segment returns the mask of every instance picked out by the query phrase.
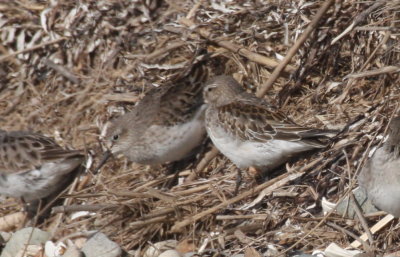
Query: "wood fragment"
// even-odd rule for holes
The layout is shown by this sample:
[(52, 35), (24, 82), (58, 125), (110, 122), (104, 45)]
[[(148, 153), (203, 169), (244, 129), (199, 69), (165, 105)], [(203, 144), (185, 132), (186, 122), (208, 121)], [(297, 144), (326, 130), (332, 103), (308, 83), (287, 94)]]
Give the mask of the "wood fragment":
[(350, 192), (350, 198), (352, 201), (353, 207), (357, 215), (364, 230), (368, 237), (369, 242), (365, 244), (363, 244), (366, 251), (367, 251), (371, 250), (369, 246), (374, 244), (373, 237), (366, 221), (364, 217), (360, 206), (359, 205), (352, 192)]
[(375, 76), (390, 73), (400, 72), (400, 67), (398, 66), (386, 66), (378, 69), (365, 71), (350, 74), (344, 77), (345, 79), (352, 78), (362, 78), (364, 77)]
[(364, 11), (357, 16), (351, 24), (350, 26), (345, 29), (342, 33), (332, 40), (331, 45), (335, 44), (337, 42), (347, 34), (351, 31), (359, 24), (364, 21), (369, 14), (383, 5), (384, 5), (385, 1), (376, 1), (376, 2)]
[(327, 222), (328, 225), (340, 231), (341, 231), (351, 237), (355, 240), (363, 245), (365, 249), (370, 249), (370, 245), (365, 241), (360, 238), (350, 231), (336, 224), (331, 222)]
[(269, 188), (270, 187), (275, 185), (275, 183), (280, 183), (278, 184), (283, 185), (295, 178), (303, 174), (298, 174), (290, 176), (287, 174), (283, 174), (276, 178), (270, 180), (262, 184), (255, 187), (254, 189), (246, 191), (235, 197), (230, 199), (226, 200), (226, 202), (221, 203), (211, 208), (199, 213), (180, 222), (176, 222), (172, 228), (171, 227), (171, 232), (178, 232), (186, 226), (197, 221), (205, 216), (213, 213), (229, 205), (256, 194), (261, 191)]
[(53, 207), (52, 210), (53, 213), (64, 213), (75, 212), (84, 211), (93, 212), (111, 210), (115, 209), (120, 206), (112, 204), (111, 204), (93, 204), (89, 205), (66, 205)]
[(69, 80), (73, 83), (75, 84), (79, 84), (79, 79), (71, 72), (66, 68), (62, 66), (55, 63), (48, 59), (45, 60), (45, 65), (53, 69)]
[(54, 44), (56, 44), (65, 40), (67, 40), (67, 38), (65, 37), (63, 37), (44, 43), (25, 49), (8, 54), (4, 56), (0, 57), (0, 63), (4, 61), (9, 58), (25, 53), (37, 50), (44, 47)]
[[(205, 28), (193, 29), (196, 31), (203, 37), (215, 43), (220, 46), (229, 50), (235, 53), (237, 53), (249, 59), (250, 60), (265, 66), (269, 68), (274, 68), (279, 64), (276, 60), (266, 57), (262, 55), (248, 50), (242, 46), (237, 45), (225, 40), (213, 38), (211, 31)], [(190, 28), (195, 28), (196, 26), (194, 22), (186, 18), (181, 18), (180, 23)], [(287, 65), (284, 69), (284, 71), (290, 73), (296, 70), (294, 66)]]
[[(370, 229), (371, 233), (374, 234), (381, 230), (382, 229), (395, 218), (393, 215), (389, 214), (379, 221), (373, 226)], [(350, 244), (350, 247), (355, 248), (357, 248), (361, 246), (361, 244), (358, 240), (354, 241)], [(365, 241), (368, 239), (368, 235), (365, 233), (360, 236), (360, 239)]]
[(229, 220), (246, 219), (260, 220), (264, 220), (269, 216), (266, 214), (251, 214), (249, 215), (220, 215), (216, 216), (216, 219), (219, 220)]
[(273, 84), (291, 60), (298, 50), (308, 38), (311, 33), (317, 26), (322, 17), (327, 11), (334, 2), (334, 0), (326, 0), (320, 8), (307, 28), (296, 42), (290, 49), (284, 58), (274, 70), (273, 72), (266, 82), (258, 90), (256, 95), (259, 97), (263, 96), (272, 86)]

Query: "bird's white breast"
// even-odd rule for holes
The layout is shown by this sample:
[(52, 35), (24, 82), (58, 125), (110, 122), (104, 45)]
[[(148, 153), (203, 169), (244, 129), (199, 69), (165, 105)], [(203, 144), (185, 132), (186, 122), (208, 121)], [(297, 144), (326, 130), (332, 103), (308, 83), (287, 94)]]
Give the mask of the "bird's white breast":
[(293, 142), (282, 140), (269, 140), (265, 142), (248, 141), (244, 141), (237, 137), (228, 133), (220, 126), (207, 123), (207, 132), (215, 146), (234, 163), (240, 168), (246, 168), (252, 166), (254, 166), (263, 170), (267, 170), (272, 169), (282, 164), (290, 158), (293, 154), (304, 151), (310, 150), (312, 147), (306, 145), (299, 142)]
[(397, 217), (400, 217), (400, 159), (394, 158), (382, 148), (380, 148), (375, 152), (374, 156), (370, 159), (369, 168), (362, 171), (359, 180), (360, 184), (367, 193), (373, 204), (377, 206), (380, 209), (392, 214)]
[(142, 144), (145, 148), (137, 148), (131, 147), (132, 153), (131, 151), (130, 158), (132, 161), (144, 164), (158, 164), (180, 160), (189, 155), (191, 151), (201, 143), (206, 133), (204, 122), (204, 108), (200, 108), (200, 109), (193, 119), (185, 123), (178, 124), (174, 126), (164, 127), (166, 126), (153, 125), (148, 128), (143, 137), (144, 141)]
[(0, 177), (0, 194), (1, 194), (13, 197), (21, 197), (28, 202), (47, 197), (62, 186), (66, 175), (76, 168), (84, 160), (80, 157), (72, 158), (65, 160), (60, 160), (57, 162), (48, 162), (35, 169), (23, 172), (13, 173), (3, 173)]

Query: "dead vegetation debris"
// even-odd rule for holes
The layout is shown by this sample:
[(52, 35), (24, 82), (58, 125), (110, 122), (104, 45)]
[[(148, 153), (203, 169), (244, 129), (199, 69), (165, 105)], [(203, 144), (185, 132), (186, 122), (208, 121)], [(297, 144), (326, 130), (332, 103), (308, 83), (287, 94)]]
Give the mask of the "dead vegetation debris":
[[(321, 201), (324, 197), (335, 203), (356, 186), (356, 176), (370, 149), (380, 143), (388, 122), (398, 108), (400, 92), (399, 81), (399, 1), (360, 2), (355, 0), (333, 1), (249, 1), (162, 1), (158, 0), (110, 1), (26, 1), (0, 1), (0, 123), (3, 130), (33, 130), (54, 137), (61, 145), (87, 150), (91, 160), (98, 162), (101, 155), (99, 136), (107, 120), (129, 109), (152, 87), (160, 86), (183, 72), (199, 49), (205, 50), (197, 58), (208, 57), (207, 65), (217, 74), (233, 74), (251, 93), (267, 87), (265, 98), (299, 123), (310, 126), (344, 130), (327, 149), (306, 155), (282, 168), (281, 172), (259, 184), (248, 174), (238, 196), (233, 195), (236, 173), (232, 164), (220, 155), (213, 154), (209, 141), (195, 162), (180, 173), (180, 179), (186, 178), (186, 182), (164, 191), (161, 186), (174, 175), (164, 175), (165, 167), (147, 167), (129, 163), (123, 158), (113, 160), (105, 165), (99, 174), (87, 173), (69, 193), (69, 204), (58, 209), (58, 224), (54, 216), (40, 227), (45, 230), (52, 228), (55, 241), (78, 231), (100, 230), (127, 250), (145, 249), (149, 244), (168, 239), (189, 239), (198, 247), (208, 240), (207, 246), (233, 255), (250, 246), (262, 253), (273, 247), (283, 254), (290, 254), (289, 249), (310, 252), (315, 249), (323, 249), (332, 242), (345, 247), (355, 240), (338, 227), (358, 235), (365, 233), (358, 219), (339, 218), (335, 213), (327, 217), (322, 215)], [(382, 252), (398, 251), (399, 226), (395, 221), (374, 236), (374, 246)], [(1, 216), (20, 211), (21, 206), (9, 199), (0, 204)], [(308, 29), (321, 7), (331, 2), (302, 44), (294, 47)], [(270, 83), (274, 70), (292, 50), (293, 56)], [(72, 219), (69, 212), (88, 211), (78, 218)], [(371, 227), (381, 216), (366, 218)]]

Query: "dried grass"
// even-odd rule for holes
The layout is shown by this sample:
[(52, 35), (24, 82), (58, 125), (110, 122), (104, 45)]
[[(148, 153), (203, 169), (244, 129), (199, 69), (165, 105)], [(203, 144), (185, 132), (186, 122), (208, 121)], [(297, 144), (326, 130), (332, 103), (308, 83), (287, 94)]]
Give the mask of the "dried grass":
[[(96, 175), (88, 174), (72, 192), (71, 206), (82, 205), (97, 213), (71, 220), (69, 215), (63, 215), (60, 224), (55, 227), (54, 240), (76, 232), (100, 229), (127, 250), (145, 248), (149, 243), (169, 239), (190, 239), (199, 247), (207, 238), (209, 247), (236, 254), (249, 245), (264, 253), (270, 245), (282, 252), (296, 242), (295, 250), (324, 249), (331, 241), (346, 247), (354, 239), (322, 222), (320, 201), (323, 196), (335, 202), (356, 184), (355, 177), (370, 148), (378, 144), (389, 120), (398, 106), (400, 93), (398, 72), (399, 48), (398, 14), (400, 1), (383, 1), (373, 10), (365, 11), (373, 2), (335, 1), (291, 60), (279, 78), (267, 92), (266, 98), (299, 123), (308, 126), (335, 128), (349, 127), (326, 150), (310, 154), (290, 165), (290, 171), (259, 185), (248, 175), (238, 196), (234, 198), (235, 168), (221, 155), (213, 159), (194, 177), (192, 169), (181, 172), (181, 178), (190, 176), (192, 180), (165, 191), (160, 188), (167, 178), (162, 168), (151, 168), (127, 163), (124, 158), (111, 161)], [(304, 1), (202, 1), (198, 3), (187, 1), (123, 1), (4, 1), (0, 3), (0, 128), (11, 130), (29, 129), (53, 136), (61, 145), (84, 149), (98, 162), (101, 154), (99, 135), (106, 121), (132, 105), (154, 85), (161, 85), (183, 71), (199, 48), (205, 48), (212, 54), (215, 73), (233, 74), (253, 93), (266, 83), (280, 57), (286, 54), (303, 33), (323, 3)], [(375, 237), (375, 246), (382, 251), (400, 250), (397, 242), (400, 234), (397, 223), (393, 222)], [(326, 219), (358, 235), (364, 233), (359, 221), (332, 215)], [(1, 216), (20, 210), (20, 206), (8, 201), (0, 204)], [(354, 29), (332, 45), (333, 40), (355, 21)], [(264, 188), (270, 188), (254, 206), (246, 208)], [(186, 27), (182, 17), (193, 17), (194, 26)], [(47, 231), (53, 218), (42, 226)], [(368, 218), (369, 226), (376, 222), (376, 218)], [(198, 156), (199, 161), (204, 157), (204, 153)]]

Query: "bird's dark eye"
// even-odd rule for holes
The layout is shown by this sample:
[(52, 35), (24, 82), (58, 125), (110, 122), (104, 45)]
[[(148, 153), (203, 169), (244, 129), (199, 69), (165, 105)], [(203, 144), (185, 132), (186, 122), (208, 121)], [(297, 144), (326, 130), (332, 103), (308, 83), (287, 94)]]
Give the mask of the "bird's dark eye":
[(207, 92), (211, 92), (213, 89), (213, 87), (209, 87), (206, 89)]
[(119, 135), (117, 134), (116, 134), (112, 136), (112, 140), (115, 141), (117, 141), (119, 139)]

